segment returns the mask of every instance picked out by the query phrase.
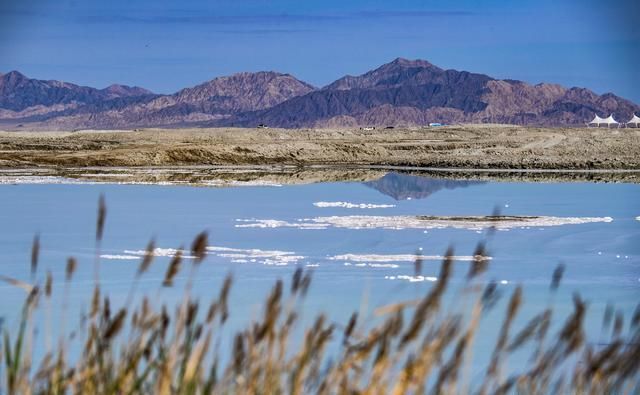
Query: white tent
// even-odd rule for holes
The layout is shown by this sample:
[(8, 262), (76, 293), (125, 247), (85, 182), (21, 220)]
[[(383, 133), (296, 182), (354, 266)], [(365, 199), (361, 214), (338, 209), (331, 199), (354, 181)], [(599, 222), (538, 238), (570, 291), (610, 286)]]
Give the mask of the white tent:
[(619, 122), (618, 122), (613, 118), (612, 113), (609, 117), (604, 120), (604, 121), (607, 125), (608, 128), (611, 125), (619, 125)]
[(627, 126), (631, 124), (634, 124), (636, 128), (637, 127), (640, 125), (640, 117), (639, 117), (634, 113), (632, 118), (626, 123)]
[(602, 123), (604, 123), (604, 118), (599, 117), (597, 114), (595, 114), (594, 119), (590, 122), (588, 123), (589, 125), (594, 124), (598, 126)]
[(609, 117), (605, 118), (601, 118), (596, 114), (594, 118), (590, 123), (589, 121), (589, 125), (594, 124), (597, 126), (603, 125), (607, 125), (608, 128), (611, 125), (619, 125), (619, 123), (613, 118), (612, 113)]

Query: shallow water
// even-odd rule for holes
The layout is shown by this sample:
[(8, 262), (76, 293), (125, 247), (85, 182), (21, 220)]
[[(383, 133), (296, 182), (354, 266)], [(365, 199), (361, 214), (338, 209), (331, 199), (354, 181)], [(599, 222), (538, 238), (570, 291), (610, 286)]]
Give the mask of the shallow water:
[[(175, 287), (157, 292), (173, 249), (189, 245), (198, 231), (207, 230), (210, 236), (209, 256), (198, 270), (194, 289), (205, 301), (215, 296), (225, 274), (232, 271), (235, 281), (231, 296), (231, 327), (261, 313), (261, 303), (276, 278), (288, 278), (299, 265), (314, 271), (312, 287), (305, 305), (305, 314), (324, 310), (336, 321), (345, 322), (353, 311), (363, 309), (370, 312), (374, 307), (424, 295), (438, 275), (441, 256), (450, 244), (455, 248), (454, 287), (464, 284), (469, 258), (479, 241), (487, 240), (491, 259), (485, 281), (495, 279), (506, 296), (518, 283), (524, 286), (525, 303), (520, 324), (551, 302), (548, 291), (551, 274), (558, 263), (567, 264), (561, 289), (553, 300), (558, 318), (572, 310), (571, 294), (578, 291), (589, 303), (586, 327), (593, 341), (599, 340), (603, 308), (609, 301), (629, 318), (640, 296), (640, 185), (595, 183), (526, 183), (463, 181), (436, 179), (391, 173), (379, 180), (367, 182), (348, 182), (274, 186), (210, 187), (97, 184), (40, 184), (0, 185), (0, 274), (28, 281), (31, 242), (35, 232), (40, 234), (42, 247), (39, 279), (50, 269), (54, 278), (54, 311), (61, 311), (65, 260), (71, 254), (79, 259), (79, 268), (72, 285), (67, 328), (74, 326), (80, 309), (90, 303), (93, 273), (96, 205), (100, 193), (106, 196), (108, 211), (100, 270), (102, 287), (116, 302), (126, 300), (139, 260), (139, 255), (151, 237), (155, 237), (158, 257), (138, 288), (138, 295), (147, 293), (170, 302), (180, 299), (188, 270), (182, 270)], [(500, 228), (490, 236), (488, 227), (457, 221), (456, 216), (487, 216), (497, 211), (504, 216), (539, 216), (545, 220)], [(478, 360), (489, 354), (505, 309), (500, 303), (482, 323), (478, 340)], [(9, 327), (15, 327), (24, 295), (20, 289), (2, 283), (0, 313)], [(417, 226), (407, 226), (406, 218), (414, 222), (416, 216), (454, 217), (451, 224), (419, 222)], [(425, 257), (422, 277), (414, 277), (413, 257), (417, 252)], [(55, 331), (60, 322), (45, 328), (44, 317), (38, 318), (43, 330)], [(331, 217), (345, 226), (316, 226), (327, 222)], [(379, 226), (391, 219), (394, 226)], [(259, 223), (268, 226), (245, 226)]]

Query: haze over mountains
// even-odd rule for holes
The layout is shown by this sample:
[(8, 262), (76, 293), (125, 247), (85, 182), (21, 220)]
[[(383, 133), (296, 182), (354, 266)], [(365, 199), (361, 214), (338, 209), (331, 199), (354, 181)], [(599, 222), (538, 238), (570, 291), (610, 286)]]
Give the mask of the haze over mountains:
[(310, 127), (381, 126), (421, 126), (431, 122), (454, 123), (504, 123), (553, 126), (558, 125), (583, 125), (595, 115), (607, 116), (612, 112), (617, 120), (625, 121), (640, 110), (638, 105), (610, 93), (599, 95), (585, 88), (567, 88), (554, 84), (531, 85), (520, 81), (495, 79), (486, 75), (454, 70), (444, 70), (424, 60), (410, 60), (400, 58), (360, 76), (345, 76), (322, 88), (316, 88), (290, 75), (273, 72), (241, 73), (215, 79), (170, 95), (158, 95), (142, 88), (114, 84), (102, 90), (63, 82), (31, 79), (15, 71), (0, 75), (0, 128), (60, 129), (204, 126), (238, 126), (253, 127), (259, 124), (287, 128)]

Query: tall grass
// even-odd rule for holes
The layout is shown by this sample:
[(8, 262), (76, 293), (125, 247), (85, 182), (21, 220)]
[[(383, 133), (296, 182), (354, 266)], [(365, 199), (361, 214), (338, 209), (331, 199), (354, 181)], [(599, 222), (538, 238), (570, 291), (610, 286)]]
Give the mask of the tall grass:
[[(230, 313), (229, 295), (233, 280), (229, 275), (208, 306), (191, 296), (191, 286), (199, 265), (206, 259), (207, 233), (202, 233), (194, 239), (190, 253), (194, 256), (183, 298), (175, 306), (157, 305), (145, 294), (136, 305), (132, 302), (138, 281), (153, 263), (154, 242), (150, 241), (123, 306), (114, 306), (109, 296), (101, 294), (99, 280), (99, 254), (95, 262), (96, 281), (89, 313), (74, 336), (69, 336), (62, 327), (62, 336), (55, 342), (47, 341), (47, 348), (38, 361), (31, 361), (36, 333), (34, 315), (38, 309), (50, 309), (52, 288), (56, 285), (49, 274), (42, 285), (36, 282), (40, 241), (36, 236), (32, 249), (30, 282), (4, 277), (0, 279), (24, 290), (25, 298), (17, 328), (5, 327), (0, 345), (2, 354), (0, 394), (209, 394), (213, 393), (282, 394), (403, 394), (407, 393), (464, 394), (548, 394), (637, 394), (640, 390), (640, 309), (625, 327), (623, 316), (607, 309), (603, 322), (603, 333), (610, 332), (599, 340), (600, 348), (587, 339), (583, 326), (587, 306), (579, 295), (574, 296), (574, 308), (557, 333), (549, 333), (553, 309), (552, 305), (530, 319), (518, 333), (513, 324), (523, 304), (522, 288), (517, 287), (509, 297), (498, 337), (482, 377), (472, 382), (469, 372), (473, 359), (473, 346), (480, 322), (494, 306), (499, 295), (496, 284), (483, 279), (488, 263), (483, 245), (478, 246), (463, 287), (458, 292), (463, 302), (457, 312), (443, 309), (442, 298), (450, 283), (453, 250), (447, 250), (437, 281), (422, 298), (377, 308), (373, 319), (363, 321), (355, 312), (345, 324), (331, 322), (323, 313), (311, 318), (307, 327), (301, 320), (300, 301), (305, 298), (312, 281), (311, 272), (298, 268), (288, 283), (278, 280), (265, 299), (261, 318), (249, 321), (234, 335), (232, 345), (222, 333)], [(174, 279), (184, 265), (181, 248), (172, 259), (158, 288), (173, 286)], [(75, 258), (69, 258), (66, 268), (61, 326), (66, 320), (69, 292), (77, 264)], [(519, 350), (530, 350), (529, 363), (512, 376), (506, 367), (510, 356)], [(101, 197), (98, 214), (95, 250), (100, 248), (107, 207)], [(560, 265), (552, 276), (549, 292), (554, 294), (560, 285), (564, 267)], [(222, 359), (220, 347), (228, 347), (231, 357)], [(72, 360), (69, 349), (79, 349), (83, 352)], [(415, 265), (415, 274), (420, 274), (422, 264), (419, 258)]]

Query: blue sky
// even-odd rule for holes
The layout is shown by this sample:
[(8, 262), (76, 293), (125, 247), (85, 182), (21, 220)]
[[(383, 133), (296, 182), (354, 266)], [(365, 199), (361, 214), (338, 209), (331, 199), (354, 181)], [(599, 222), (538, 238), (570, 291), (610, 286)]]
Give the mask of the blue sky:
[(186, 0), (180, 1), (155, 0), (0, 0), (0, 72), (18, 70), (34, 78), (63, 80), (89, 86), (104, 87), (114, 82), (142, 86), (160, 93), (169, 93), (219, 76), (241, 71), (273, 70), (290, 73), (314, 85), (322, 86), (346, 74), (360, 74), (398, 57), (425, 59), (441, 67), (485, 73), (494, 77), (520, 79), (531, 83), (554, 82), (569, 86), (585, 86), (599, 93), (611, 92), (640, 103), (640, 22), (640, 1), (593, 0), (573, 1), (526, 0), (514, 1), (483, 0), (447, 1), (406, 0), (380, 1), (223, 0), (219, 1)]

